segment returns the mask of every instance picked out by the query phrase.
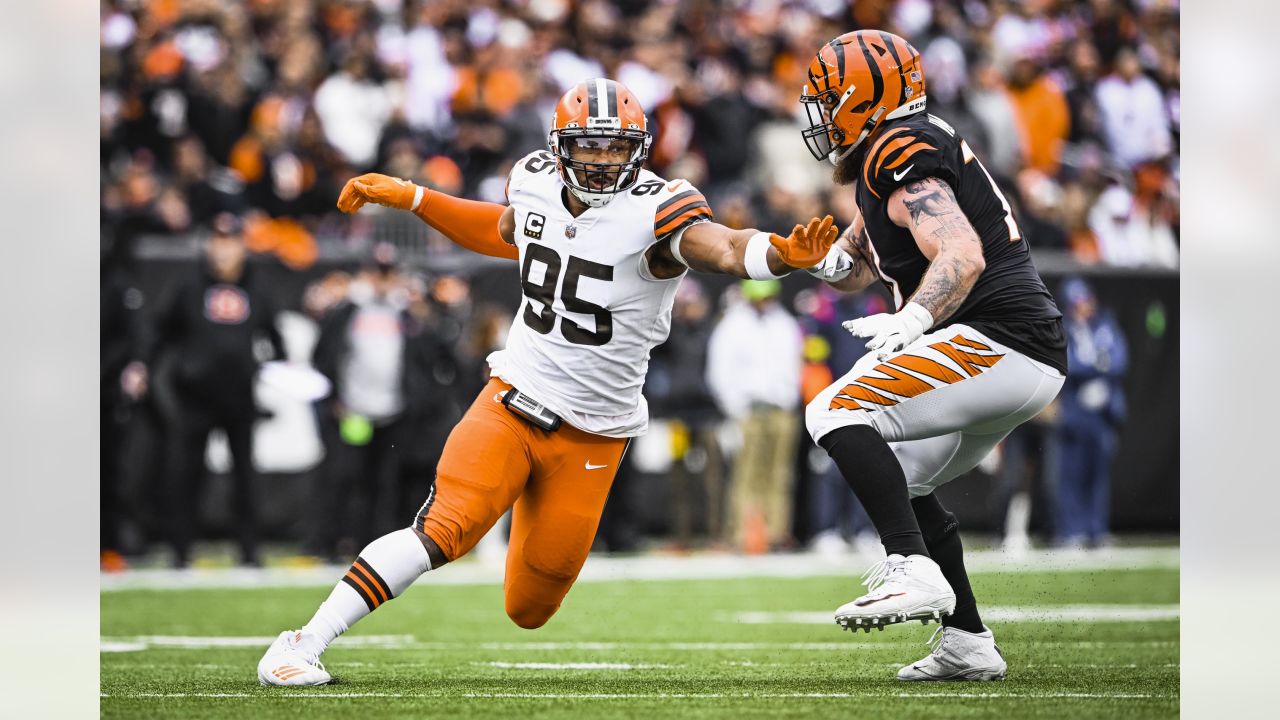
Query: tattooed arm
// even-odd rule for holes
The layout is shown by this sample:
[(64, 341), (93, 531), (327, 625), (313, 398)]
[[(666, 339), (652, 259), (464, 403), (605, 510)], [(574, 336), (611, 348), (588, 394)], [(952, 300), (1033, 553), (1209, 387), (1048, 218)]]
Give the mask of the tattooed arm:
[(960, 307), (985, 267), (981, 240), (960, 207), (950, 186), (940, 179), (931, 177), (920, 181), (914, 181), (894, 191), (889, 200), (888, 213), (893, 223), (910, 230), (921, 251), (931, 264), (910, 300), (922, 306), (932, 314), (935, 324), (941, 324)]
[(850, 293), (862, 290), (873, 284), (878, 278), (869, 247), (869, 238), (866, 233), (863, 219), (859, 211), (853, 221), (839, 237), (834, 245), (850, 255), (853, 263), (852, 269), (846, 277), (840, 280), (828, 283), (835, 289)]

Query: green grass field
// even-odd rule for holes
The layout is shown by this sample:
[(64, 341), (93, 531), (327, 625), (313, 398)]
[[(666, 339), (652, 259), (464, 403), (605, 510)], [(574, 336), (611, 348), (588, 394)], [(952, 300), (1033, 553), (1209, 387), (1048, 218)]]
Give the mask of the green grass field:
[[(747, 579), (580, 583), (546, 628), (522, 631), (505, 617), (498, 585), (432, 585), (430, 576), (364, 621), (330, 648), (323, 660), (338, 682), (320, 688), (264, 688), (256, 682), (255, 666), (270, 636), (303, 623), (329, 590), (322, 588), (223, 590), (124, 590), (102, 594), (101, 704), (103, 717), (266, 718), (518, 717), (523, 718), (677, 717), (754, 718), (875, 717), (884, 711), (894, 718), (1176, 718), (1179, 694), (1178, 572), (1172, 569), (975, 573), (975, 592), (1002, 620), (987, 618), (1010, 665), (1007, 681), (996, 683), (904, 684), (893, 679), (897, 668), (928, 653), (925, 642), (936, 626), (902, 625), (869, 634), (844, 632), (820, 617), (855, 595), (854, 578)], [(1114, 608), (1164, 611), (1162, 619), (1117, 620)]]

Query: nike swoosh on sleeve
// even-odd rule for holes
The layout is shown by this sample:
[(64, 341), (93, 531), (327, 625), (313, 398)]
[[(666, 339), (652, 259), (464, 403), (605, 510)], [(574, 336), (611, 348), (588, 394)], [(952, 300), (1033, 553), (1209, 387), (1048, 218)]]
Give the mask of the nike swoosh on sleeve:
[(914, 167), (914, 163), (905, 169), (900, 172), (893, 173), (893, 178), (895, 182), (900, 180)]

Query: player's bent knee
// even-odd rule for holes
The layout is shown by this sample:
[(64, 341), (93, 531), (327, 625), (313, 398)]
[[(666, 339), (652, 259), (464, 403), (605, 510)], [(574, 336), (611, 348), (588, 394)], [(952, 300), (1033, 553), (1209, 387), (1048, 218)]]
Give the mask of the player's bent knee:
[(908, 480), (908, 495), (913, 500), (928, 496), (936, 489), (932, 484), (926, 483), (919, 483), (913, 484), (910, 477)]
[(805, 424), (807, 432), (815, 443), (821, 445), (823, 438), (839, 428), (855, 425), (871, 426), (868, 415), (865, 411), (857, 410), (842, 410), (832, 409), (830, 400), (827, 393), (823, 392), (807, 404), (805, 410)]
[(572, 583), (572, 579), (564, 580), (549, 578), (529, 571), (527, 568), (510, 573), (504, 594), (504, 608), (509, 618), (518, 626), (524, 629), (536, 629), (546, 624), (558, 610), (563, 599)]
[(531, 630), (540, 628), (548, 622), (558, 609), (558, 605), (550, 606), (539, 604), (514, 603), (509, 598), (505, 608), (508, 616), (516, 625), (523, 629)]
[(520, 554), (515, 562), (508, 565), (507, 578), (505, 586), (505, 609), (512, 621), (521, 628), (534, 629), (542, 626), (556, 613), (577, 577), (585, 560), (596, 531), (596, 520), (590, 516), (561, 516), (554, 535), (527, 539), (519, 548), (512, 548)]

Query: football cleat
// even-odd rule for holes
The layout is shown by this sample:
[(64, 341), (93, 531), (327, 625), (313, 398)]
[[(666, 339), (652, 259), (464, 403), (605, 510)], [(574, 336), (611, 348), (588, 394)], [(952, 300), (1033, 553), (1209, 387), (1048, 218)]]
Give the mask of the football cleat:
[(300, 647), (303, 631), (284, 631), (275, 640), (258, 663), (258, 680), (264, 685), (289, 686), (301, 686), (320, 685), (330, 683), (332, 679), (315, 653), (309, 652)]
[(939, 627), (928, 642), (932, 647), (932, 653), (921, 660), (900, 669), (896, 677), (902, 681), (987, 681), (1004, 680), (1007, 665), (994, 639), (993, 633), (986, 627), (980, 635), (951, 627)]
[(930, 558), (920, 555), (902, 556), (894, 553), (876, 564), (862, 577), (869, 593), (838, 608), (834, 615), (836, 623), (848, 630), (862, 629), (868, 633), (873, 627), (882, 630), (888, 625), (915, 620), (927, 625), (930, 620), (940, 622), (942, 617), (954, 612), (956, 597), (937, 564)]

